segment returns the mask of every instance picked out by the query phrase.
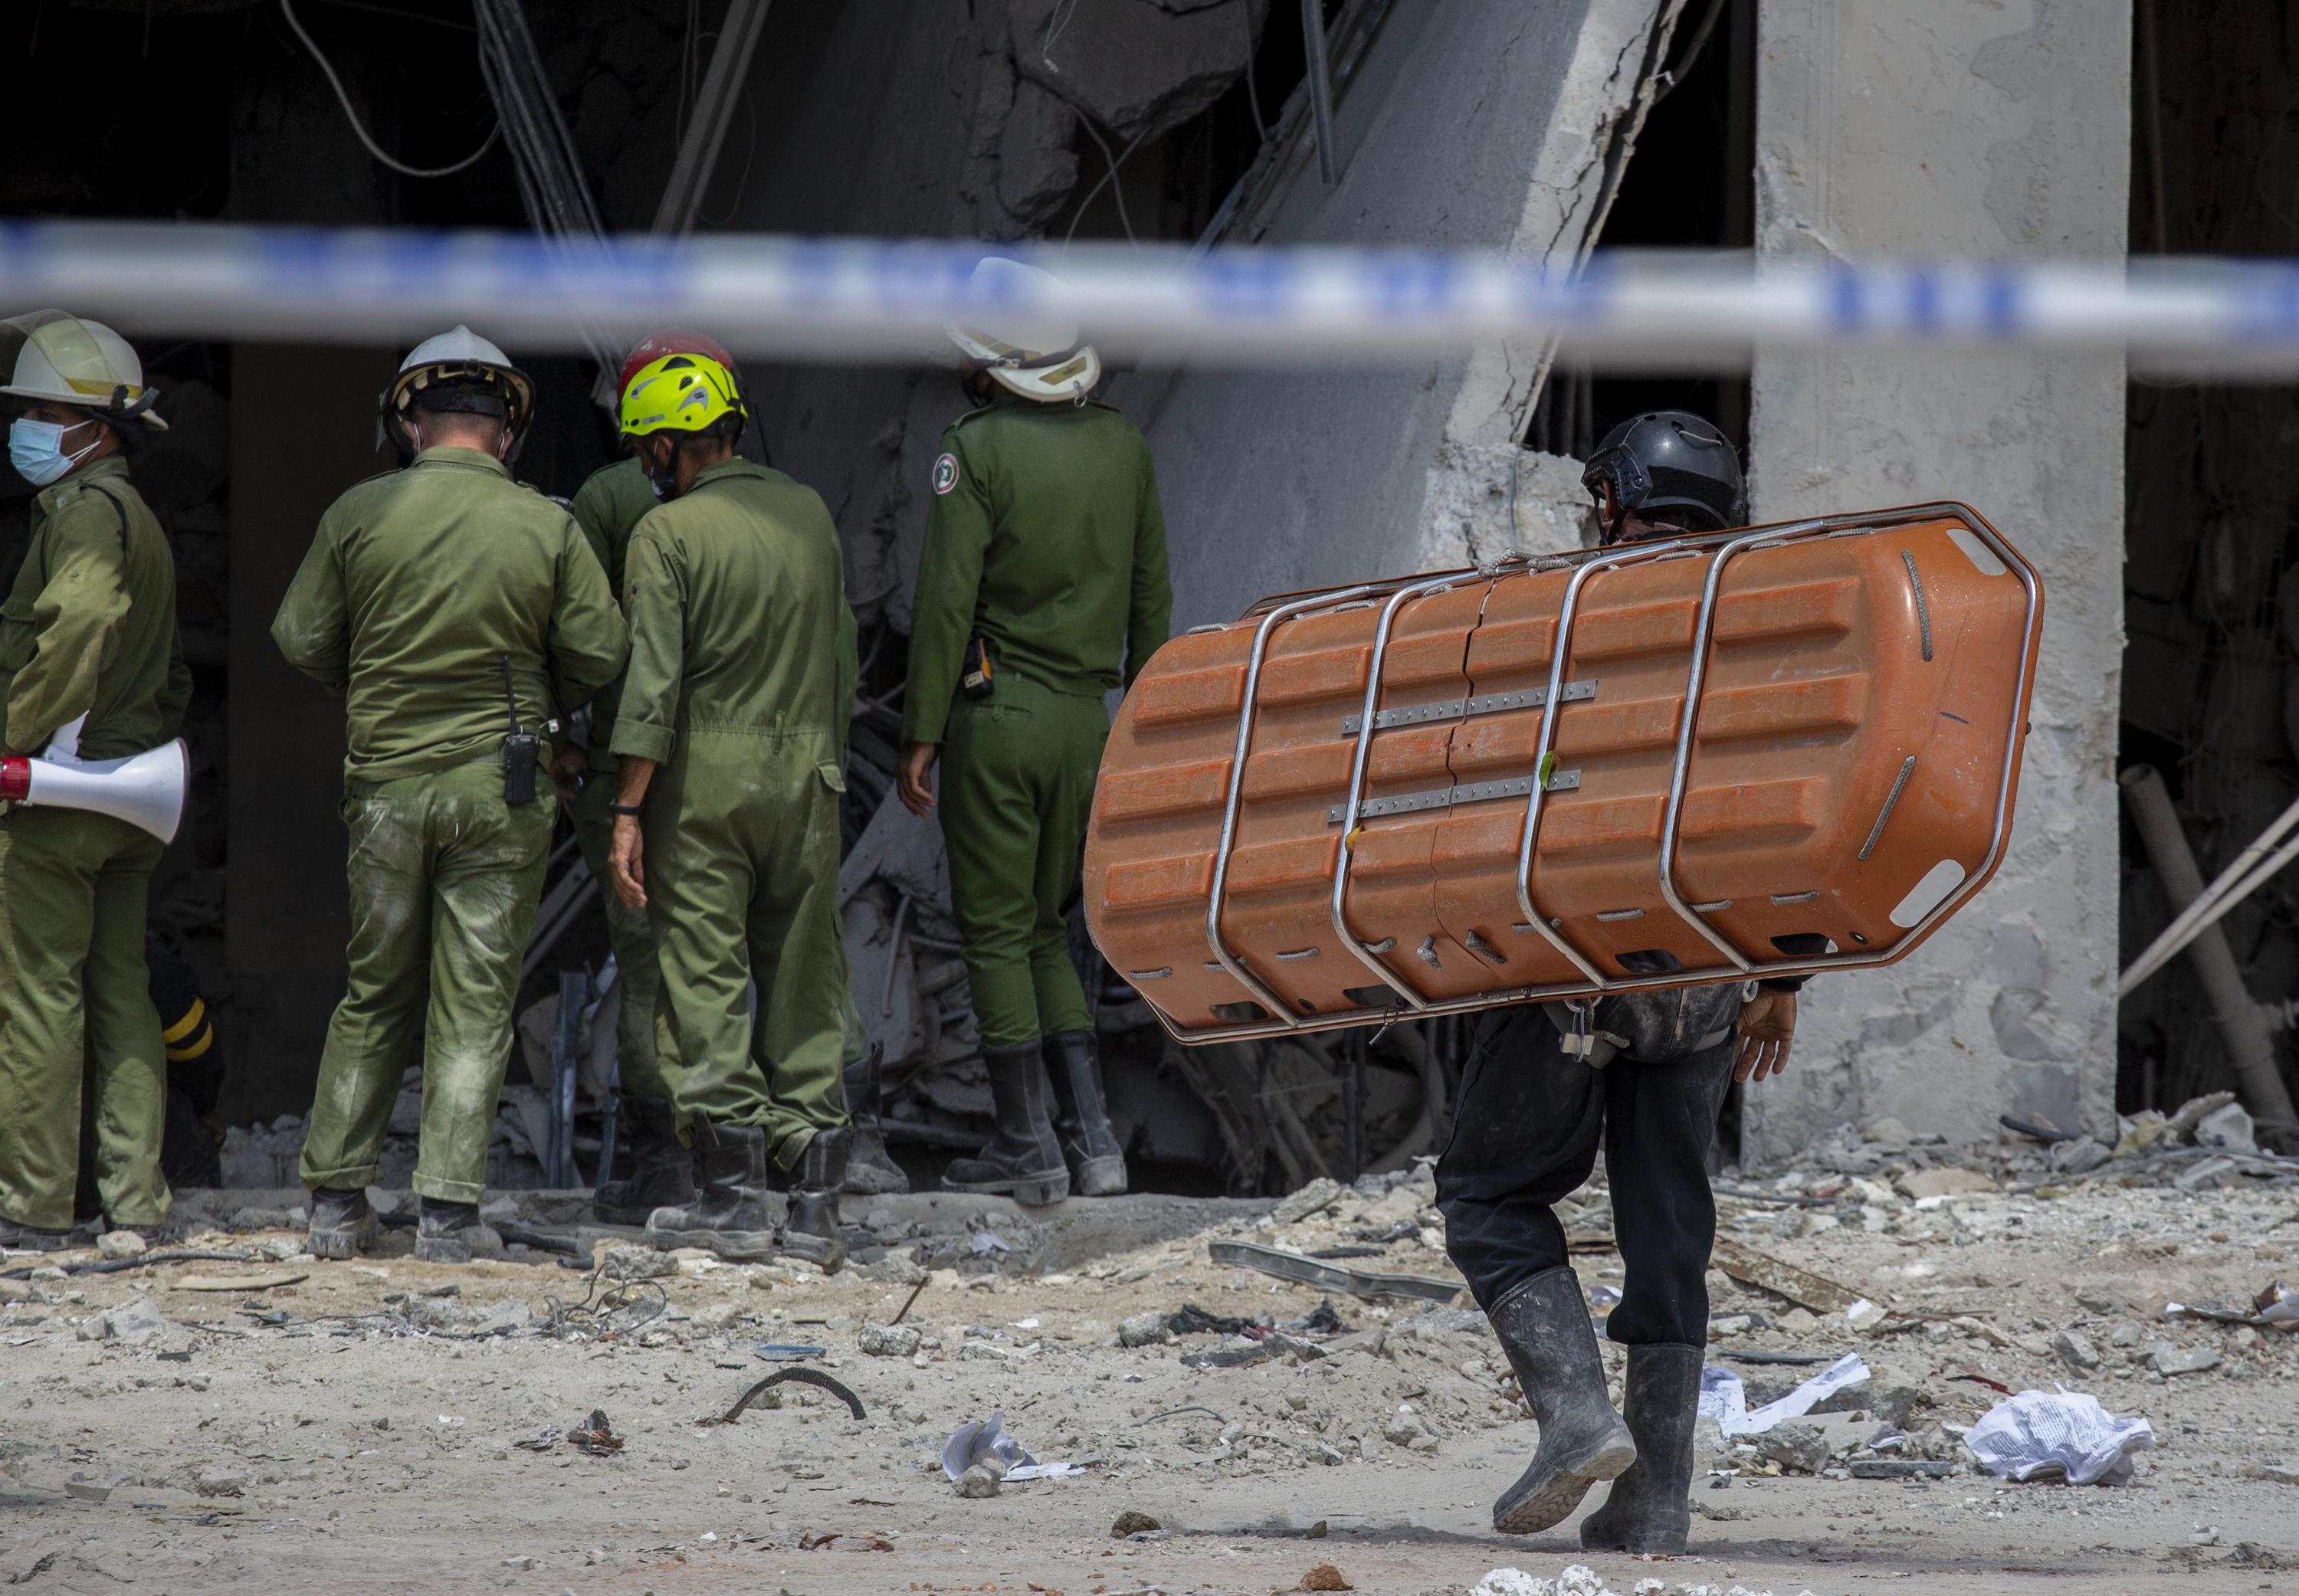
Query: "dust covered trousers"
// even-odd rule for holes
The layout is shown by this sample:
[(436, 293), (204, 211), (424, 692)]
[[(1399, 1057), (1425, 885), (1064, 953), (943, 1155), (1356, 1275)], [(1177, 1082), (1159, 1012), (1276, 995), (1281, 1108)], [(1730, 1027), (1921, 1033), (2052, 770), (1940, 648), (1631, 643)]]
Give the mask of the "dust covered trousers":
[[(1481, 1021), (1462, 1081), (1451, 1138), (1437, 1167), (1438, 1204), (1445, 1218), (1448, 1253), (1487, 1311), (1525, 1281), (1568, 1262), (1565, 1235), (1551, 1207), (1588, 1180), (1601, 1146), (1608, 1173), (1616, 1245), (1626, 1269), (1622, 1298), (1606, 1324), (1608, 1339), (1626, 1344), (1705, 1345), (1707, 1338), (1706, 1270), (1715, 1230), (1706, 1160), (1732, 1073), (1739, 985), (1688, 991), (1698, 1010), (1662, 1046), (1644, 1038), (1649, 1058), (1622, 1052), (1599, 1070), (1560, 1047), (1565, 1033), (1543, 1007), (1522, 1005), (1491, 1011)], [(1610, 1017), (1599, 1005), (1598, 1026)]]
[[(1009, 396), (959, 419), (945, 434), (918, 573), (902, 738), (944, 745), (939, 812), (950, 860), (953, 901), (984, 1046), (1015, 1047), (1061, 1031), (1091, 1029), (1091, 1010), (1063, 949), (1062, 919), (1077, 890), (1083, 835), (1107, 725), (1103, 696), (1133, 679), (1166, 638), (1172, 608), (1164, 525), (1149, 446), (1128, 419), (1105, 404), (1043, 404)], [(959, 682), (969, 638), (983, 638), (993, 665), (994, 687), (988, 700), (962, 700)]]
[[(784, 475), (738, 459), (706, 467), (681, 496), (647, 514), (632, 535), (625, 564), (625, 602), (633, 645), (611, 748), (659, 764), (645, 799), (643, 872), (663, 980), (656, 1009), (658, 1062), (685, 1136), (693, 1118), (763, 1129), (776, 1164), (791, 1170), (818, 1130), (842, 1126), (841, 991), (846, 977), (836, 908), (843, 729), (851, 680), (842, 666), (842, 558), (834, 526), (818, 495)], [(755, 976), (759, 1012), (753, 1026), (747, 994)]]
[(307, 1187), (358, 1187), (376, 1178), (385, 1131), (419, 1021), (424, 1033), (424, 1132), (413, 1187), (440, 1202), (477, 1202), (510, 1037), (512, 1003), (539, 889), (554, 806), (546, 781), (530, 805), (506, 802), (502, 753), (509, 720), (504, 661), (519, 723), (532, 730), (613, 679), (626, 657), (626, 635), (603, 575), (569, 515), (479, 451), (438, 447), (349, 490), (329, 509), (275, 619), (273, 635), (290, 664), (346, 696), (346, 821), (353, 930), (346, 994), (330, 1022), (301, 1171)]
[[(0, 1218), (36, 1228), (63, 1229), (71, 1225), (85, 1088), (94, 1093), (97, 1187), (105, 1211), (120, 1225), (156, 1225), (170, 1205), (159, 1163), (165, 1109), (165, 1059), (158, 1018), (150, 1003), (144, 951), (147, 886), (161, 845), (128, 823), (90, 813), (9, 806), (0, 812)], [(69, 723), (86, 715), (77, 747), (85, 758), (110, 758), (142, 752), (176, 735), (190, 693), (178, 641), (173, 559), (162, 532), (116, 457), (90, 464), (34, 498), (25, 559), (0, 612), (0, 747), (37, 753)]]

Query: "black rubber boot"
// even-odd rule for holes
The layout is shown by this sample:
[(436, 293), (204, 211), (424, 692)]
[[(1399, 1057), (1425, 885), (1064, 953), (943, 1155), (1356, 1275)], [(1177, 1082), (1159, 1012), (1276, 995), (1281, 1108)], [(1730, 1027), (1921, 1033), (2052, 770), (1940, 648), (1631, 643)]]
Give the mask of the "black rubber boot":
[(0, 1250), (43, 1253), (63, 1251), (74, 1245), (72, 1230), (47, 1229), (18, 1224), (13, 1221), (0, 1219)]
[(1616, 1479), (1605, 1503), (1583, 1522), (1580, 1534), (1583, 1548), (1675, 1556), (1686, 1551), (1690, 1516), (1689, 1498), (1705, 1349), (1679, 1344), (1628, 1347), (1623, 1404), (1625, 1419), (1636, 1446), (1636, 1461)]
[(1071, 1181), (1050, 1117), (1050, 1087), (1038, 1042), (1014, 1047), (984, 1050), (992, 1096), (997, 1133), (977, 1157), (952, 1160), (941, 1180), (945, 1190), (1008, 1195), (1024, 1206), (1042, 1206), (1059, 1202), (1068, 1195)]
[(842, 1190), (857, 1195), (901, 1195), (910, 1191), (910, 1178), (888, 1152), (881, 1123), (881, 1072), (879, 1050), (874, 1046), (869, 1057), (845, 1071), (842, 1082), (852, 1136)]
[(1550, 1528), (1571, 1515), (1592, 1484), (1620, 1476), (1638, 1458), (1630, 1430), (1611, 1406), (1598, 1347), (1580, 1283), (1570, 1267), (1559, 1267), (1533, 1277), (1497, 1302), (1489, 1316), (1540, 1426), (1536, 1455), (1523, 1475), (1493, 1504), (1493, 1526), (1501, 1533), (1524, 1534)]
[(711, 1121), (697, 1114), (692, 1123), (696, 1195), (692, 1203), (659, 1208), (647, 1219), (646, 1230), (650, 1242), (660, 1251), (685, 1246), (704, 1247), (731, 1261), (762, 1261), (775, 1253), (776, 1206), (768, 1179), (766, 1132), (760, 1128)]
[(1075, 1030), (1058, 1033), (1044, 1039), (1042, 1048), (1055, 1104), (1054, 1128), (1071, 1178), (1072, 1191), (1083, 1196), (1116, 1195), (1128, 1189), (1124, 1154), (1108, 1116), (1095, 1039), (1090, 1031)]
[(502, 1257), (502, 1237), (492, 1228), (480, 1221), (477, 1203), (448, 1202), (422, 1197), (413, 1254), (418, 1261), (437, 1263), (465, 1263), (478, 1256)]
[(370, 1247), (378, 1231), (377, 1218), (363, 1190), (320, 1187), (312, 1189), (306, 1248), (320, 1259), (348, 1260)]
[(595, 1189), (593, 1203), (594, 1218), (604, 1224), (643, 1226), (656, 1208), (690, 1203), (695, 1196), (692, 1158), (676, 1137), (676, 1112), (670, 1101), (624, 1093), (619, 1103), (620, 1116), (629, 1133), (627, 1138), (629, 1161), (627, 1174)]
[(845, 1257), (838, 1196), (847, 1177), (853, 1134), (850, 1128), (818, 1130), (803, 1149), (793, 1179), (784, 1238), (784, 1250), (834, 1270)]

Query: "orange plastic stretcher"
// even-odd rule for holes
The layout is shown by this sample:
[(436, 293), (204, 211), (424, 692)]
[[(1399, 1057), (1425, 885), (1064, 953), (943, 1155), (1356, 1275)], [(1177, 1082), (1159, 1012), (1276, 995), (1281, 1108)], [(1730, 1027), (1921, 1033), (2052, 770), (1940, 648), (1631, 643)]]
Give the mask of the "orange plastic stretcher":
[(1417, 575), (1263, 600), (1237, 623), (1196, 629), (1158, 651), (1117, 714), (1100, 776), (1085, 856), (1086, 910), (1098, 946), (1183, 1043), (1230, 1040), (1613, 991), (1884, 965), (1908, 953), (1982, 886), (2002, 858), (2012, 819), (2043, 608), (2037, 572), (1989, 524), (1965, 506), (1942, 503)]

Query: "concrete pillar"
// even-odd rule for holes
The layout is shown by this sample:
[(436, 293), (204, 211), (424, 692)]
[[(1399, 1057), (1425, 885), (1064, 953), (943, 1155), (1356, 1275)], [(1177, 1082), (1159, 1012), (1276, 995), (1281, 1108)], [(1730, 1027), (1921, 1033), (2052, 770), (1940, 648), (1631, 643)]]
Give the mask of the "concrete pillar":
[[(1996, 881), (1917, 955), (1888, 971), (1817, 980), (1806, 992), (1796, 1062), (1787, 1078), (1747, 1093), (1746, 1155), (1780, 1159), (1827, 1126), (1887, 1116), (1961, 1141), (1995, 1135), (1999, 1112), (2101, 1132), (2112, 1112), (2118, 853), (2115, 758), (2122, 634), (2124, 374), (2120, 357), (1947, 357), (1794, 351), (1760, 354), (1754, 375), (1751, 451), (1758, 520), (1948, 498), (1970, 501), (2039, 566), (2046, 587), (2046, 626), (2014, 837)], [(2129, 191), (2130, 5), (2124, 0), (1763, 0), (1758, 47), (1757, 242), (1768, 257), (2119, 258), (2125, 251)]]

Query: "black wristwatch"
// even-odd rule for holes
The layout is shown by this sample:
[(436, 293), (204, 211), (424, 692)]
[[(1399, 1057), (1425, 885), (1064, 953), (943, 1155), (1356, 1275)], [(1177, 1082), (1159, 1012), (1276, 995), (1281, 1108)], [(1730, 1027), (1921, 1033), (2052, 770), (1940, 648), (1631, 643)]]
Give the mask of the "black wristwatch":
[(643, 817), (643, 806), (624, 805), (611, 801), (607, 806), (610, 814), (617, 816)]

